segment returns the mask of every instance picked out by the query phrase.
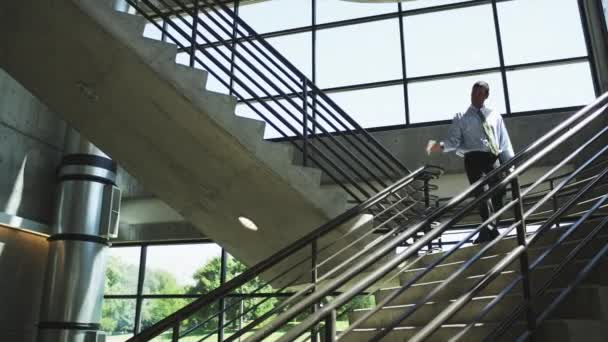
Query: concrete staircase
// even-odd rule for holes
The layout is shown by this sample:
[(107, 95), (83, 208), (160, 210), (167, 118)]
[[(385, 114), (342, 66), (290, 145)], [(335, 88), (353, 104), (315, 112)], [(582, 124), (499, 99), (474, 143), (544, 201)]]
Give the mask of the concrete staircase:
[[(585, 283), (574, 291), (541, 327), (538, 334), (538, 341), (608, 341), (608, 279), (606, 275), (608, 260), (601, 263)], [(449, 287), (440, 292), (429, 302), (400, 324), (398, 328), (387, 336), (383, 341), (404, 341), (410, 338), (423, 326), (434, 318), (456, 298), (467, 291), (507, 253), (517, 245), (514, 237), (501, 242), (476, 263)], [(460, 249), (421, 279), (411, 288), (399, 296), (387, 306), (373, 315), (360, 326), (345, 336), (341, 341), (367, 341), (380, 329), (388, 324), (450, 275), (482, 247), (478, 245)], [(429, 341), (448, 341), (478, 314), (518, 273), (519, 264), (517, 260), (473, 300), (455, 315), (450, 321), (431, 336)], [(522, 300), (521, 285), (518, 285), (472, 329), (462, 337), (462, 341), (482, 341)], [(547, 303), (557, 295), (557, 291), (566, 286), (589, 259), (608, 242), (608, 232), (604, 231), (590, 243), (586, 249), (581, 252), (571, 266), (565, 269), (551, 289), (535, 303), (537, 308), (544, 308)], [(582, 238), (600, 222), (596, 219), (584, 225), (560, 247), (552, 253), (547, 258), (532, 274), (532, 288), (538, 288), (550, 275), (555, 267)], [(534, 261), (549, 245), (557, 240), (564, 228), (551, 230), (530, 249), (530, 260)], [(403, 284), (439, 257), (441, 253), (426, 255), (416, 264), (400, 275), (399, 280)], [(525, 323), (524, 317), (520, 317), (518, 321), (500, 340), (509, 341), (515, 340), (524, 329)], [(371, 309), (359, 309), (349, 313), (348, 319), (351, 323)], [(385, 288), (374, 293), (377, 303), (390, 294), (392, 288)]]
[[(347, 193), (341, 190), (320, 188), (321, 171), (292, 164), (292, 148), (263, 140), (264, 122), (234, 116), (236, 98), (205, 90), (207, 72), (176, 64), (177, 46), (142, 37), (146, 19), (112, 10), (113, 0), (25, 0), (0, 2), (0, 65), (54, 111), (58, 113), (133, 174), (143, 185), (176, 210), (206, 235), (226, 248), (231, 254), (248, 265), (254, 265), (270, 254), (321, 225), (347, 208)], [(363, 214), (328, 236), (326, 241), (338, 240), (346, 231), (356, 231), (339, 243), (349, 243), (371, 226), (372, 216)], [(239, 217), (246, 217), (255, 223), (257, 230), (246, 229), (239, 221)], [(362, 248), (370, 239), (365, 239), (358, 243)]]

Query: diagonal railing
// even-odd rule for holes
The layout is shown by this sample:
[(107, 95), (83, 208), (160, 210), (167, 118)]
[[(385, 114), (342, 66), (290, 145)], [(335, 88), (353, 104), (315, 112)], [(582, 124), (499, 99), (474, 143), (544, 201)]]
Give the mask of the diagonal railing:
[[(437, 175), (439, 171), (436, 167), (421, 167), (362, 203), (354, 207), (242, 273), (215, 290), (205, 295), (133, 337), (128, 341), (148, 341), (162, 334), (170, 334), (173, 340), (202, 334), (200, 341), (222, 335), (224, 328), (232, 326), (236, 319), (241, 321), (243, 317), (252, 316), (254, 311), (268, 303), (273, 298), (284, 297), (288, 290), (298, 289), (295, 293), (290, 293), (281, 303), (274, 303), (261, 314), (249, 320), (248, 324), (227, 338), (219, 337), (224, 341), (233, 341), (254, 331), (258, 325), (263, 324), (315, 290), (318, 285), (337, 275), (343, 270), (351, 266), (365, 254), (382, 244), (389, 234), (376, 237), (374, 231), (385, 227), (390, 220), (394, 220), (400, 213), (409, 210), (407, 206), (392, 215), (390, 219), (382, 222), (374, 222), (373, 226), (349, 244), (340, 244), (356, 232), (336, 233), (340, 226), (374, 209), (382, 216), (398, 207), (404, 200), (394, 202), (386, 208), (380, 206), (388, 198), (419, 179), (426, 179), (430, 176)], [(224, 320), (226, 314), (235, 311), (236, 301), (231, 305), (226, 305), (227, 299), (233, 297), (260, 298), (260, 300), (228, 321), (224, 321), (219, 327), (210, 329), (209, 325), (217, 326), (217, 320)], [(204, 318), (192, 319), (203, 314)], [(394, 229), (388, 233), (397, 233)], [(253, 286), (253, 290), (245, 289)], [(347, 257), (340, 259), (343, 254)]]
[[(604, 226), (606, 221), (602, 221), (572, 252), (559, 266), (544, 286), (539, 289), (532, 288), (530, 278), (536, 266), (595, 213), (606, 207), (607, 196), (587, 198), (597, 186), (604, 183), (608, 169), (605, 165), (581, 188), (564, 203), (530, 236), (526, 220), (531, 216), (583, 172), (606, 155), (608, 147), (605, 142), (608, 128), (601, 120), (606, 120), (606, 109), (608, 105), (608, 92), (547, 133), (506, 163), (430, 214), (420, 221), (388, 239), (352, 266), (348, 268), (248, 337), (247, 341), (260, 341), (280, 331), (287, 330), (277, 341), (293, 341), (319, 329), (323, 325), (327, 341), (341, 340), (361, 326), (376, 313), (388, 306), (457, 251), (484, 227), (496, 222), (500, 216), (510, 210), (514, 211), (515, 221), (503, 229), (498, 238), (486, 244), (445, 279), (419, 298), (396, 318), (376, 332), (369, 340), (378, 341), (384, 338), (402, 323), (457, 281), (462, 281), (464, 274), (486, 254), (502, 242), (509, 233), (516, 231), (515, 247), (487, 273), (477, 280), (430, 322), (415, 331), (409, 340), (420, 341), (427, 339), (445, 324), (514, 262), (519, 261), (520, 276), (514, 281), (522, 286), (522, 307), (527, 323), (527, 334), (532, 333), (537, 329), (537, 324), (547, 317), (547, 312), (537, 315), (531, 308), (534, 297), (548, 287), (568, 262), (573, 260), (577, 254)], [(476, 207), (506, 187), (511, 184), (512, 198), (504, 206), (429, 265), (424, 267), (412, 277), (394, 289), (371, 309), (341, 332), (336, 332), (336, 319), (352, 299), (367, 293), (374, 293), (373, 289), (382, 285), (389, 273), (410, 268), (416, 261), (410, 261), (428, 244), (456, 224)], [(560, 218), (569, 213), (573, 207), (582, 202), (592, 202), (592, 207), (537, 259), (530, 264), (528, 250), (556, 224)], [(541, 184), (565, 166), (582, 157), (586, 152), (592, 155), (529, 209), (524, 210), (523, 200)], [(555, 165), (524, 191), (520, 189), (518, 177), (553, 155)], [(308, 311), (311, 305), (327, 298), (350, 282), (357, 281), (293, 327), (287, 325), (290, 321)], [(423, 230), (425, 235), (379, 267), (374, 266), (397, 247)], [(507, 176), (485, 191), (484, 187), (493, 182), (507, 171)], [(577, 140), (582, 132), (591, 137), (581, 142)], [(430, 230), (426, 228), (434, 221), (442, 222)], [(463, 206), (456, 214), (449, 211), (458, 206)], [(516, 286), (512, 284), (505, 289), (506, 294)], [(504, 326), (509, 327), (514, 322), (512, 317)], [(473, 328), (476, 322), (471, 322), (466, 329)], [(488, 310), (500, 300), (488, 304)], [(590, 262), (586, 270), (591, 269), (594, 264)], [(574, 145), (573, 151), (563, 154)], [(460, 339), (465, 333), (455, 336)], [(604, 253), (605, 247), (598, 254)]]
[(201, 0), (192, 2), (183, 0), (126, 0), (139, 14), (147, 18), (161, 33), (166, 40), (177, 45), (180, 52), (188, 55), (190, 66), (205, 69), (238, 99), (242, 105), (270, 126), (281, 136), (287, 138), (301, 154), (304, 164), (320, 168), (331, 180), (342, 187), (358, 204), (410, 172), (405, 166), (291, 63), (229, 8), (225, 1), (213, 0)]

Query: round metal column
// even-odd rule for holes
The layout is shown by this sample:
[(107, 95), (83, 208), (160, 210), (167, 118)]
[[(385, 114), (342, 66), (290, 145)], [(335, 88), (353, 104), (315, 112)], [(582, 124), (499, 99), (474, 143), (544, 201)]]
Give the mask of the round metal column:
[(120, 201), (120, 191), (115, 187), (116, 173), (116, 164), (96, 147), (82, 138), (78, 132), (71, 130), (66, 135), (65, 154), (58, 172), (58, 191), (52, 235), (48, 238), (49, 244), (49, 253), (39, 328), (38, 342), (79, 342), (98, 341), (103, 334), (100, 330), (101, 313), (107, 253), (109, 245), (109, 238), (116, 235)]

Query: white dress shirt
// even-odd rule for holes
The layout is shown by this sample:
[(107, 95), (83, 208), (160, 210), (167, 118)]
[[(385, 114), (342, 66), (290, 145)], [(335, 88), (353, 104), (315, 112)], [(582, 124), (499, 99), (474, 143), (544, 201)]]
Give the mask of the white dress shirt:
[(444, 152), (456, 151), (457, 154), (461, 156), (468, 152), (477, 151), (490, 152), (489, 143), (483, 128), (481, 119), (477, 113), (480, 109), (493, 131), (495, 141), (499, 148), (499, 157), (502, 164), (514, 156), (512, 145), (502, 117), (499, 113), (484, 106), (479, 109), (471, 105), (464, 114), (460, 113), (456, 114), (449, 129), (447, 139), (443, 141)]

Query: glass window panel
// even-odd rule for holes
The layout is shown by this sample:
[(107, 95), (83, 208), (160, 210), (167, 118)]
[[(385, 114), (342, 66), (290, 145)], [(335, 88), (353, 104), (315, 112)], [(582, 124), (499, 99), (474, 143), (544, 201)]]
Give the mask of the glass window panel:
[(410, 113), (410, 123), (417, 123), (447, 120), (451, 120), (456, 113), (465, 111), (470, 105), (470, 100), (471, 88), (476, 81), (482, 80), (488, 82), (490, 86), (490, 95), (485, 105), (501, 113), (506, 113), (503, 86), (501, 77), (499, 73), (490, 73), (472, 76), (429, 81), (413, 82), (408, 85), (408, 89)]
[(512, 112), (585, 105), (592, 101), (595, 97), (590, 68), (587, 62), (526, 69), (508, 72), (507, 76)]
[[(260, 97), (268, 96), (265, 94), (276, 95), (280, 93), (276, 88), (277, 86), (284, 94), (288, 94), (302, 90), (302, 81), (281, 62), (276, 58), (272, 57), (269, 59), (264, 57), (248, 43), (243, 46), (239, 46), (238, 52), (243, 56), (236, 61), (237, 65), (242, 68), (243, 72), (237, 70), (235, 73)], [(268, 41), (275, 49), (310, 79), (312, 72), (312, 63), (311, 46), (312, 42), (310, 33), (303, 33), (292, 35), (279, 37), (268, 39)], [(270, 52), (264, 49), (268, 56), (271, 56)], [(256, 56), (261, 62), (256, 61), (253, 56)], [(248, 66), (244, 61), (248, 61), (252, 66)], [(278, 62), (279, 68), (274, 64)], [(263, 79), (262, 74), (268, 81)], [(249, 79), (247, 76), (251, 77), (253, 80)], [(255, 86), (256, 82), (259, 86)]]
[[(263, 105), (258, 102), (253, 103), (253, 107), (260, 111), (267, 119), (278, 127), (278, 130), (268, 123), (265, 128), (264, 138), (269, 139), (283, 137), (289, 137), (297, 135), (292, 129), (293, 127), (300, 135), (303, 125), (302, 113), (289, 104), (284, 100), (277, 101), (282, 104), (288, 111), (286, 111), (280, 107), (277, 103), (271, 102), (267, 102), (274, 112), (285, 120), (292, 128), (289, 127), (274, 115)], [(245, 104), (239, 104), (236, 108), (236, 114), (240, 116), (262, 121), (264, 120), (255, 111)], [(296, 104), (301, 103), (301, 101), (294, 100)]]
[(268, 42), (293, 65), (308, 78), (312, 80), (312, 34), (309, 32), (306, 33), (294, 34), (286, 36), (281, 36), (267, 39)]
[(121, 342), (133, 336), (134, 323), (135, 319), (135, 300), (131, 299), (104, 299), (102, 309), (101, 329), (106, 332), (106, 341), (111, 342)]
[(310, 26), (312, 23), (312, 5), (311, 0), (301, 0), (297, 1), (289, 0), (273, 0), (267, 1), (253, 2), (249, 4), (242, 4), (239, 8), (239, 16), (257, 32), (260, 33), (283, 30), (297, 27)]
[(499, 66), (499, 60), (491, 6), (485, 5), (474, 7), (409, 16), (404, 19), (404, 30), (407, 76), (411, 77), (493, 67)]
[[(162, 33), (160, 29), (155, 25), (151, 23), (149, 23), (145, 25), (145, 27), (143, 36), (152, 39), (161, 40), (162, 38)], [(162, 21), (158, 21), (160, 22), (158, 23), (162, 25)]]
[(339, 105), (357, 122), (363, 127), (367, 128), (392, 125), (405, 124), (405, 115), (404, 94), (402, 85), (383, 87), (328, 94)]
[(372, 3), (329, 0), (317, 0), (317, 23), (321, 24), (324, 23), (377, 15), (386, 13), (397, 12), (398, 8), (396, 4)]
[(203, 44), (220, 40), (227, 40), (231, 39), (233, 31), (233, 20), (224, 15), (219, 15), (215, 12), (211, 11), (207, 11), (199, 14), (198, 16), (201, 20), (197, 22), (197, 41), (199, 44)]
[(498, 10), (505, 63), (509, 65), (587, 55), (577, 2), (576, 0), (565, 0), (561, 1), (547, 0), (528, 1), (524, 0), (498, 2)]
[(190, 65), (190, 54), (185, 52), (181, 53), (178, 53), (175, 61), (177, 64)]
[[(218, 341), (218, 323), (219, 303), (215, 302), (204, 307), (189, 317), (188, 319), (181, 322), (180, 332), (183, 333), (190, 331), (188, 334), (180, 338), (180, 340), (189, 341), (196, 341), (211, 342)], [(225, 325), (236, 316), (233, 316), (234, 311), (227, 309), (226, 314)], [(170, 332), (168, 332), (163, 334), (170, 340)], [(227, 298), (226, 303), (227, 308), (230, 304), (230, 298)]]
[[(185, 47), (190, 46), (190, 41), (192, 38), (192, 27), (191, 29), (192, 21), (192, 16), (182, 16), (183, 20), (176, 18), (172, 20), (173, 24), (179, 28), (179, 30), (172, 25), (168, 21), (167, 28), (167, 33), (166, 42), (170, 43), (179, 45), (180, 44)], [(177, 44), (175, 40), (180, 43)]]
[(147, 298), (143, 300), (141, 316), (141, 326), (142, 330), (150, 326), (192, 302), (194, 298), (171, 298), (153, 299)]
[(146, 271), (144, 285), (144, 294), (171, 294), (204, 293), (214, 289), (219, 283), (219, 274), (221, 249), (217, 244), (203, 243), (201, 244), (182, 244), (158, 246), (149, 246), (147, 252)]
[(404, 11), (416, 9), (420, 8), (424, 8), (449, 4), (468, 2), (472, 0), (425, 0), (423, 1), (406, 1), (402, 2), (402, 10)]
[(141, 247), (114, 247), (110, 248), (106, 273), (105, 288), (105, 294), (119, 295), (135, 295), (137, 292), (137, 288)]
[(228, 281), (244, 272), (247, 268), (246, 266), (230, 254), (227, 254), (227, 268), (226, 281)]
[[(273, 57), (268, 58), (264, 57), (258, 52), (252, 48), (250, 44), (247, 44), (243, 47), (239, 47), (238, 51), (242, 55), (241, 58), (237, 59), (236, 63), (242, 70), (236, 70), (235, 73), (257, 96), (262, 97), (279, 94), (278, 88), (283, 94), (290, 94), (297, 91), (301, 91), (302, 87), (302, 81), (292, 72), (288, 70), (284, 63)], [(293, 35), (273, 38), (267, 40), (276, 49), (298, 69), (310, 79), (312, 72), (312, 63), (311, 46), (312, 42), (310, 33), (302, 33)], [(234, 85), (237, 90), (243, 89), (242, 92), (248, 98), (254, 97), (246, 92), (240, 85)], [(268, 56), (272, 55), (265, 48), (264, 50)], [(256, 61), (253, 56), (256, 56), (261, 62)], [(272, 62), (276, 62), (281, 67), (278, 67)], [(249, 62), (252, 66), (248, 66), (245, 61)]]
[(396, 18), (381, 21), (322, 30), (318, 31), (317, 44), (317, 84), (323, 87), (332, 87), (364, 83), (403, 78), (402, 71), (398, 22)]
[(228, 48), (221, 46), (216, 48), (208, 48), (204, 50), (215, 59), (214, 61), (201, 51), (197, 51), (196, 54), (197, 58), (205, 64), (204, 66), (197, 62), (196, 67), (209, 71), (207, 79), (206, 88), (207, 90), (225, 94), (229, 93), (228, 87), (219, 80), (223, 80), (226, 84), (230, 85), (230, 78), (228, 73), (222, 69), (222, 65), (230, 73), (230, 62), (232, 53)]

